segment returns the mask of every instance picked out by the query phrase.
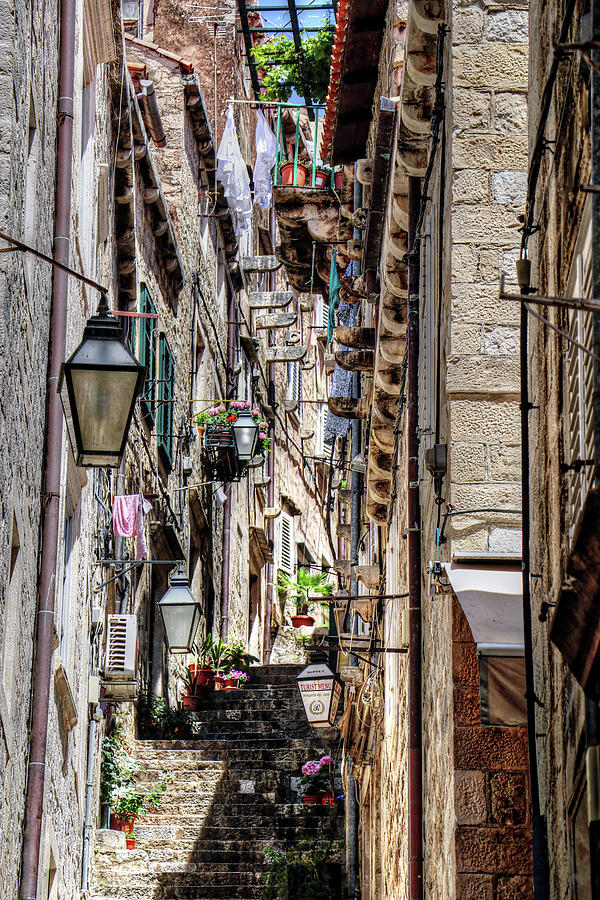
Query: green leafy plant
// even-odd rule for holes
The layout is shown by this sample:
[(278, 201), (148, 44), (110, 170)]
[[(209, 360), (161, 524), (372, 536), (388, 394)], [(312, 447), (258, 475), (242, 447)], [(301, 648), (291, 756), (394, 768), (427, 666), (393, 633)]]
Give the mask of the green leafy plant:
[(227, 645), (229, 656), (229, 664), (231, 669), (236, 669), (248, 673), (251, 666), (259, 661), (257, 657), (252, 655), (247, 652), (246, 645), (244, 641), (240, 639), (228, 638)]
[(287, 37), (281, 36), (270, 41), (255, 45), (251, 51), (257, 68), (263, 71), (262, 79), (264, 99), (287, 102), (295, 89), (300, 96), (304, 93), (302, 74), (304, 72), (313, 102), (320, 104), (324, 103), (328, 92), (331, 57), (335, 31), (333, 24), (323, 19), (323, 27), (313, 37), (304, 33), (301, 42), (302, 51), (300, 55), (296, 50), (293, 40)]
[(302, 797), (303, 796), (326, 793), (333, 793), (333, 760), (331, 756), (326, 754), (318, 760), (308, 760), (302, 767), (302, 776), (298, 779), (298, 783)]
[(169, 779), (167, 773), (163, 771), (161, 779), (153, 790), (137, 782), (137, 775), (146, 770), (131, 757), (126, 748), (124, 731), (121, 722), (117, 720), (111, 735), (104, 738), (102, 748), (101, 787), (101, 801), (109, 805), (118, 821), (124, 822), (136, 817), (145, 815), (149, 809), (154, 809), (160, 806)]
[(177, 738), (189, 738), (193, 736), (192, 720), (186, 709), (171, 709), (163, 698), (148, 693), (139, 700), (137, 710), (138, 733), (141, 739), (152, 738), (172, 739)]
[[(331, 596), (333, 589), (329, 582), (327, 573), (321, 572), (313, 574), (303, 567), (299, 567), (294, 578), (280, 571), (277, 586), (279, 590), (295, 603), (296, 611), (299, 615), (305, 615), (316, 605), (312, 595)], [(328, 601), (315, 601), (323, 604), (328, 606)]]
[(266, 867), (263, 875), (265, 888), (261, 896), (263, 900), (288, 900), (292, 896), (302, 900), (329, 900), (331, 893), (330, 880), (326, 871), (326, 864), (334, 853), (339, 853), (341, 848), (340, 841), (307, 839), (300, 840), (294, 847), (283, 852), (271, 847), (264, 848), (264, 857)]

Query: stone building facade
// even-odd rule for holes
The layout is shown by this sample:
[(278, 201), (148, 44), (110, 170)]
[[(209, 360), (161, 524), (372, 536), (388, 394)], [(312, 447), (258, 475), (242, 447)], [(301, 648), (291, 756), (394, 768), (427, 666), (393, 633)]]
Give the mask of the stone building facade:
[[(528, 14), (520, 3), (452, 6), (412, 4), (379, 10), (379, 36), (357, 41), (363, 7), (354, 3), (336, 33), (334, 60), (341, 58), (341, 75), (333, 67), (321, 149), (333, 163), (358, 161), (354, 172), (367, 221), (362, 236), (362, 279), (348, 278), (360, 305), (356, 329), (338, 329), (335, 337), (354, 348), (354, 367), (361, 372), (361, 400), (330, 399), (331, 408), (361, 421), (367, 460), (357, 556), (345, 549), (347, 572), (355, 571), (360, 598), (373, 597), (365, 617), (354, 615), (354, 633), (370, 636), (370, 666), (355, 660), (343, 676), (348, 683), (342, 731), (357, 785), (358, 809), (348, 820), (348, 840), (352, 841), (352, 816), (357, 815), (360, 896), (404, 897), (409, 882), (429, 898), (531, 896), (531, 815), (529, 805), (520, 573), (521, 533), (518, 303), (498, 299), (500, 276), (514, 286), (527, 177)], [(410, 263), (419, 265), (418, 296), (419, 334), (417, 456), (411, 456), (406, 344)], [(410, 534), (420, 532), (420, 641), (408, 650), (415, 619), (408, 599)], [(422, 652), (419, 725), (413, 726), (410, 683), (420, 644)], [(410, 771), (421, 767), (422, 754), (422, 820), (414, 822)], [(517, 688), (506, 708), (498, 709), (498, 683), (510, 672)], [(368, 131), (353, 106), (368, 88), (374, 101)], [(422, 835), (422, 884), (415, 886), (414, 845), (415, 830)], [(418, 486), (420, 521), (411, 520), (408, 494)], [(417, 229), (417, 255), (406, 257), (410, 224)], [(376, 81), (362, 62), (376, 52), (379, 63)], [(493, 608), (495, 592), (504, 593), (502, 616)], [(418, 460), (418, 475), (407, 478), (407, 468)], [(414, 199), (417, 179), (427, 200)]]

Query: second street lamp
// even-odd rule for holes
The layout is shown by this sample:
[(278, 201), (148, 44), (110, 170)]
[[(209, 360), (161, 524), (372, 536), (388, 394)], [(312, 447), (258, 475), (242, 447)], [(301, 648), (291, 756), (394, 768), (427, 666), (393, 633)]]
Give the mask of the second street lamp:
[(237, 419), (233, 424), (232, 428), (235, 444), (236, 453), (240, 471), (246, 468), (256, 454), (258, 444), (259, 426), (255, 421), (250, 410), (244, 409), (239, 412)]
[(118, 467), (124, 451), (135, 403), (143, 387), (145, 370), (125, 345), (122, 326), (118, 319), (109, 313), (106, 295), (102, 295), (96, 316), (88, 320), (81, 343), (69, 359), (62, 365), (58, 384), (70, 441), (77, 466)]

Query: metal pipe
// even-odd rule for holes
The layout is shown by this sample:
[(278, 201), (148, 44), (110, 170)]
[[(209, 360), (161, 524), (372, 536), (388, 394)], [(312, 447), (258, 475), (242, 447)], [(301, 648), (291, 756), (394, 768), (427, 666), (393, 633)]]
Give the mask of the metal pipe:
[(534, 674), (530, 582), (530, 488), (529, 465), (529, 413), (532, 407), (529, 401), (528, 380), (528, 309), (523, 301), (521, 307), (520, 332), (520, 390), (522, 493), (522, 547), (524, 651), (525, 664), (528, 749), (532, 820), (534, 900), (544, 900), (548, 895), (548, 867), (546, 826), (545, 819), (541, 814), (538, 769), (537, 761), (535, 673)]
[[(598, 68), (600, 64), (600, 50), (592, 49), (590, 75), (591, 81), (591, 182), (595, 185), (600, 184), (600, 72)], [(597, 460), (600, 456), (600, 365), (598, 361), (600, 354), (600, 315), (597, 311), (593, 316), (593, 346), (595, 358), (593, 364), (593, 395), (594, 455)], [(592, 213), (592, 293), (594, 297), (600, 297), (600, 253), (598, 241), (600, 240), (600, 195), (594, 191), (591, 195)], [(600, 900), (600, 820), (590, 818), (589, 827), (590, 870), (591, 895), (592, 900)], [(586, 755), (594, 757), (596, 748), (600, 743), (600, 725), (598, 703), (586, 697), (585, 706), (585, 727)], [(592, 38), (596, 43), (600, 35), (600, 0), (592, 0)]]
[(408, 236), (409, 256), (408, 279), (407, 378), (407, 496), (408, 530), (407, 538), (409, 609), (409, 840), (409, 900), (423, 900), (422, 797), (422, 756), (421, 611), (421, 551), (418, 442), (419, 315), (419, 269), (417, 225), (421, 196), (420, 179), (410, 175), (408, 186)]
[[(224, 506), (223, 529), (222, 582), (221, 587), (221, 621), (220, 634), (224, 641), (228, 635), (230, 574), (231, 528), (231, 504), (232, 484), (230, 483), (223, 487), (227, 497)], [(227, 369), (226, 378), (228, 399), (232, 396), (233, 386), (231, 379), (234, 368), (236, 328), (235, 320), (236, 310), (235, 294), (231, 291), (228, 319), (229, 323), (228, 328)]]
[(92, 816), (94, 789), (95, 740), (96, 724), (96, 711), (94, 710), (90, 719), (88, 730), (86, 787), (84, 827), (84, 834), (81, 871), (81, 890), (83, 894), (89, 890), (89, 862), (92, 831)]
[[(63, 427), (63, 414), (57, 387), (60, 366), (65, 359), (68, 283), (68, 274), (60, 268), (53, 267), (47, 378), (46, 425), (42, 479), (40, 559), (34, 656), (31, 681), (32, 687), (28, 775), (26, 795), (20, 895), (23, 900), (36, 900), (39, 865), (46, 765), (46, 753), (50, 692), (56, 571), (59, 529), (59, 508)], [(57, 110), (57, 157), (53, 257), (62, 265), (68, 266), (70, 253), (71, 183), (72, 179), (75, 0), (62, 0), (60, 12), (59, 80)]]

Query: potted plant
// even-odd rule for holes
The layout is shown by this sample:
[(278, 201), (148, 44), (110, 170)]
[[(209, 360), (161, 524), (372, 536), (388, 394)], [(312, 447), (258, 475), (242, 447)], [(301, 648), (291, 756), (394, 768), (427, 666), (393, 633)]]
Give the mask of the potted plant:
[(210, 690), (214, 685), (214, 670), (212, 666), (212, 650), (213, 642), (211, 633), (208, 633), (200, 645), (193, 643), (192, 652), (194, 656), (194, 662), (189, 664), (190, 676), (195, 679), (196, 688), (205, 688)]
[[(289, 598), (293, 600), (296, 608), (296, 615), (290, 618), (294, 627), (310, 626), (314, 624), (315, 620), (309, 613), (316, 603), (311, 595), (316, 594), (324, 596), (330, 596), (333, 589), (329, 582), (327, 573), (321, 572), (313, 574), (300, 566), (297, 571), (295, 579), (282, 572), (279, 573), (278, 588), (285, 592)], [(327, 605), (329, 601), (316, 601)]]
[(329, 185), (330, 181), (330, 171), (326, 169), (322, 168), (317, 168), (315, 175), (315, 188), (325, 188)]
[(251, 414), (255, 422), (259, 427), (259, 448), (262, 453), (271, 452), (271, 441), (268, 435), (268, 426), (261, 413), (260, 408), (251, 408), (251, 403), (247, 401), (231, 400), (226, 407), (223, 403), (199, 412), (194, 418), (196, 425), (204, 428), (205, 446), (219, 446), (228, 447), (233, 441), (232, 425), (237, 421), (240, 411), (244, 409), (251, 409)]
[(251, 666), (259, 661), (257, 657), (250, 654), (247, 651), (245, 642), (241, 639), (229, 638), (227, 642), (230, 664), (230, 668), (244, 671), (249, 676)]
[(225, 674), (224, 679), (223, 690), (239, 690), (248, 679), (248, 676), (246, 672), (232, 668)]
[(163, 771), (161, 780), (152, 790), (136, 782), (136, 776), (145, 769), (127, 753), (123, 729), (118, 719), (111, 735), (105, 737), (102, 744), (101, 800), (111, 807), (111, 826), (128, 833), (132, 831), (137, 818), (146, 814), (148, 810), (158, 808), (161, 804), (163, 795), (167, 788), (168, 778), (167, 773)]
[(132, 831), (126, 834), (126, 849), (134, 849), (136, 844), (136, 838), (135, 833)]
[(205, 685), (199, 685), (196, 673), (192, 670), (191, 666), (186, 666), (180, 670), (179, 676), (183, 683), (185, 691), (181, 696), (181, 702), (184, 709), (197, 711), (196, 710), (200, 709), (202, 701), (205, 700), (208, 689)]
[[(296, 167), (293, 161), (287, 161), (280, 166), (281, 186), (294, 186), (301, 187), (305, 185), (307, 177), (307, 166), (302, 162), (298, 161)], [(296, 170), (296, 178), (294, 181), (294, 167)]]
[(231, 666), (231, 659), (228, 644), (218, 637), (212, 644), (210, 652), (210, 658), (214, 673), (214, 685), (216, 690), (220, 690), (224, 686), (225, 673)]
[(303, 805), (321, 805), (323, 797), (334, 796), (333, 787), (333, 771), (332, 767), (333, 761), (332, 756), (325, 755), (318, 760), (308, 760), (302, 767), (302, 776), (298, 781)]

